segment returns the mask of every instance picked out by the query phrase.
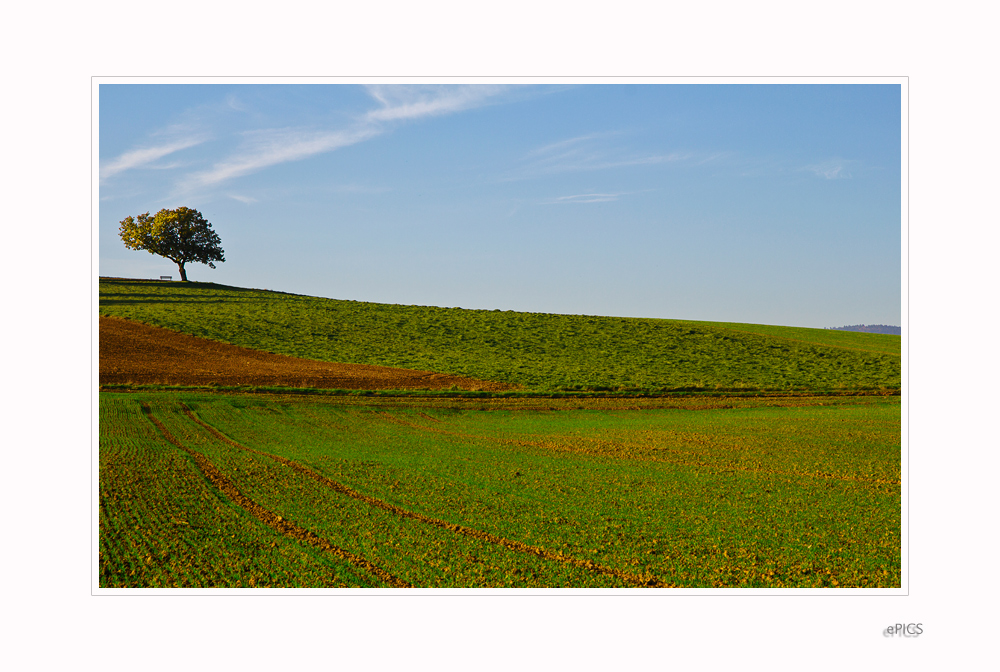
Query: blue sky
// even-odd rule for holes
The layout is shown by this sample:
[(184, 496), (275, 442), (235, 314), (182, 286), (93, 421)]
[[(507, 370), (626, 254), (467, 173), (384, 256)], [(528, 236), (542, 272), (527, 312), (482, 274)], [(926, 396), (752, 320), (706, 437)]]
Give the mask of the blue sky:
[(583, 84), (579, 85), (101, 84), (99, 92), (100, 202), (100, 275), (144, 278), (178, 274), (171, 261), (127, 250), (117, 236), (119, 221), (127, 216), (185, 205), (202, 211), (221, 237), (227, 260), (214, 270), (194, 263), (187, 267), (189, 279), (336, 298), (394, 303), (562, 313), (727, 321), (818, 327), (901, 322), (901, 111), (899, 84)]

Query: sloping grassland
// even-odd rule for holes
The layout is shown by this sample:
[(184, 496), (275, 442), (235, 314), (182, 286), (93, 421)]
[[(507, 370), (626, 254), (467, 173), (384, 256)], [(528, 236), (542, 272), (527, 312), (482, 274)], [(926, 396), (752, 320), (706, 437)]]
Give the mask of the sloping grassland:
[(721, 390), (898, 391), (901, 384), (900, 336), (760, 325), (530, 313), (395, 305), (320, 298), (205, 283), (180, 283), (102, 278), (100, 282), (100, 315), (125, 318), (239, 346), (319, 361), (377, 365), (439, 372), (501, 382), (534, 390)]

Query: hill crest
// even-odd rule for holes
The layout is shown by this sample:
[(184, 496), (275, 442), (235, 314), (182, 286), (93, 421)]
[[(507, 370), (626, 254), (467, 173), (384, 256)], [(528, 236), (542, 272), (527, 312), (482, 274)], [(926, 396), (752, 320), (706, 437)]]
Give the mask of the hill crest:
[(173, 283), (101, 278), (100, 283), (100, 315), (122, 317), (244, 347), (320, 361), (365, 364), (430, 371), (521, 386), (533, 390), (625, 390), (664, 391), (684, 389), (801, 390), (892, 390), (901, 386), (899, 341), (872, 334), (834, 330), (656, 319), (585, 316), (381, 304), (321, 298), (203, 283)]

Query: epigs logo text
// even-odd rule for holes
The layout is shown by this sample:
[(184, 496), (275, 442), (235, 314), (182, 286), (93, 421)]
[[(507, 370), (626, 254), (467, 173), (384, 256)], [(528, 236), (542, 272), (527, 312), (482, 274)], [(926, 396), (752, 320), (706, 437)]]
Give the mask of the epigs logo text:
[(905, 637), (912, 638), (919, 637), (923, 632), (923, 623), (911, 623), (905, 624), (897, 623), (884, 629), (883, 634), (884, 637)]

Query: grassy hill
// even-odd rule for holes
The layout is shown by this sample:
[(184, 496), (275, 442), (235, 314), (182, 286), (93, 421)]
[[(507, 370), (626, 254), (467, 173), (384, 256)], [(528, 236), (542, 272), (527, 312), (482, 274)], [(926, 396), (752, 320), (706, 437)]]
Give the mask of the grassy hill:
[(100, 314), (122, 317), (236, 345), (312, 359), (431, 370), (518, 384), (533, 390), (641, 390), (660, 391), (686, 389), (815, 390), (899, 389), (901, 382), (900, 336), (747, 324), (549, 314), (394, 305), (320, 298), (207, 283), (183, 283), (101, 278), (100, 283)]

